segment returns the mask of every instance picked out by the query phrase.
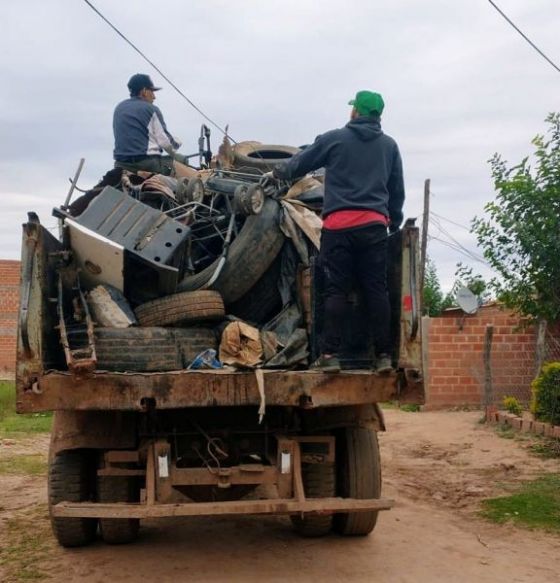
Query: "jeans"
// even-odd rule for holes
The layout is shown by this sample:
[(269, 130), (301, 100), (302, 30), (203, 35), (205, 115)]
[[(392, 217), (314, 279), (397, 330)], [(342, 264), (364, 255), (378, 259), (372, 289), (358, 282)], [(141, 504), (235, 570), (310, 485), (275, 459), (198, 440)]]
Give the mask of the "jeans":
[(348, 296), (355, 280), (361, 286), (367, 305), (369, 320), (374, 342), (376, 355), (391, 353), (390, 327), (390, 308), (387, 289), (387, 228), (379, 223), (366, 226), (336, 231), (323, 229), (321, 239), (321, 245), (319, 258), (325, 275), (324, 320), (322, 347), (322, 354), (339, 354), (341, 339), (341, 323), (345, 321), (348, 304)]
[(141, 161), (131, 162), (115, 161), (115, 168), (122, 168), (133, 172), (138, 171), (145, 171), (168, 176), (173, 176), (174, 172), (173, 159), (169, 156), (148, 156)]

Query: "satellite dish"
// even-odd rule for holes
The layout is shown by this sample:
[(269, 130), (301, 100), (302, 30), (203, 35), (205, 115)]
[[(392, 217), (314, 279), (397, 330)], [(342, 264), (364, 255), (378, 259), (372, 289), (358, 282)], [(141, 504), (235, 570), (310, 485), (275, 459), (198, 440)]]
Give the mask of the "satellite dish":
[(477, 296), (469, 289), (463, 286), (459, 286), (456, 292), (456, 300), (458, 305), (465, 313), (470, 315), (474, 314), (478, 311), (479, 305), (479, 301)]

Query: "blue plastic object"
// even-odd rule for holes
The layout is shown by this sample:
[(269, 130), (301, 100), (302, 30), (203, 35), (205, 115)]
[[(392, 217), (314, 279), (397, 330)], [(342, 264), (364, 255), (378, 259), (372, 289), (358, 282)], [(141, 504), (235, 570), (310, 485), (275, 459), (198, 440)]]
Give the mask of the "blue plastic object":
[(218, 369), (223, 368), (223, 365), (216, 357), (217, 354), (215, 349), (206, 349), (195, 357), (192, 362), (187, 369)]

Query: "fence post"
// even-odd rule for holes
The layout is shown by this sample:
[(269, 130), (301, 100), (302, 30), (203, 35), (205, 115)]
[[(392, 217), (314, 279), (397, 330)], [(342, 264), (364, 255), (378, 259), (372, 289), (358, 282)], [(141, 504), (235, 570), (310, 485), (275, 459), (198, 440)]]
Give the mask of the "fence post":
[(486, 325), (483, 353), (484, 371), (484, 396), (485, 416), (486, 422), (490, 421), (491, 415), (495, 412), (496, 408), (493, 402), (492, 373), (491, 364), (491, 353), (493, 334), (494, 328), (492, 324)]
[(535, 356), (535, 377), (539, 376), (541, 370), (545, 355), (545, 342), (547, 325), (547, 321), (544, 319), (539, 319), (537, 332), (537, 336)]

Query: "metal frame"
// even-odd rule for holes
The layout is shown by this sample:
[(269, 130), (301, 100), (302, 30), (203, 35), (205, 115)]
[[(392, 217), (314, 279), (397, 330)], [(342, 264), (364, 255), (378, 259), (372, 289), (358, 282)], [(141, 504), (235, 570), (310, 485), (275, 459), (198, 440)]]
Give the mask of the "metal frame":
[[(287, 437), (277, 436), (278, 444), (276, 465), (248, 464), (225, 468), (178, 468), (170, 462), (170, 445), (166, 440), (158, 439), (148, 442), (139, 451), (120, 452), (112, 451), (105, 454), (105, 468), (98, 470), (100, 476), (122, 475), (127, 476), (146, 475), (145, 487), (141, 492), (140, 503), (123, 503), (61, 502), (52, 507), (52, 516), (59, 517), (138, 518), (184, 516), (253, 514), (282, 514), (352, 512), (391, 509), (394, 501), (387, 499), (355, 499), (338, 497), (306, 499), (301, 468), (302, 459), (301, 443), (323, 443), (328, 447), (324, 462), (313, 461), (312, 463), (334, 462), (334, 438), (330, 436), (308, 436)], [(174, 486), (215, 486), (226, 488), (239, 484), (268, 485), (277, 487), (278, 498), (216, 502), (196, 502), (172, 503)], [(146, 466), (144, 470), (117, 467), (113, 464), (140, 463), (144, 457)]]

